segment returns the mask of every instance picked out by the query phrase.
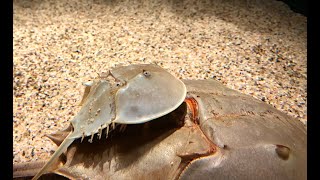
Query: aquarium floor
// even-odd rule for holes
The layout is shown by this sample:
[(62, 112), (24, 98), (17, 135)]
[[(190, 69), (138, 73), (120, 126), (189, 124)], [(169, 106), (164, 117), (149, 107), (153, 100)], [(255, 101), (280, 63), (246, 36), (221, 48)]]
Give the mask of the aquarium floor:
[(212, 0), (156, 1), (74, 0), (14, 0), (13, 31), (14, 68), (13, 75), (14, 100), (13, 133), (13, 162), (22, 162), (47, 159), (56, 147), (45, 135), (64, 128), (78, 111), (83, 89), (82, 83), (97, 77), (99, 73), (106, 72), (109, 68), (120, 64), (125, 65), (137, 63), (156, 63), (177, 77), (185, 79), (215, 79), (228, 87), (262, 100), (287, 114), (305, 122), (307, 118), (307, 36), (306, 17), (291, 11), (289, 7), (280, 1), (248, 0)]

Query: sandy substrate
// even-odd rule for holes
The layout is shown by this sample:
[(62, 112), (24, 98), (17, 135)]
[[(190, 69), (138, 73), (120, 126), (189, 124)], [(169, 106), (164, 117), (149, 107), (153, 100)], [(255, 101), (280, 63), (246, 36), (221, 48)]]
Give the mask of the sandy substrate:
[(307, 118), (307, 81), (307, 36), (306, 17), (291, 11), (288, 6), (279, 1), (253, 0), (248, 1), (222, 0), (201, 1), (197, 0), (174, 1), (158, 1), (72, 0), (32, 0), (14, 0), (13, 48), (14, 52), (14, 73), (13, 162), (22, 162), (43, 159), (47, 159), (56, 147), (49, 139), (42, 136), (64, 128), (79, 109), (79, 105), (84, 88), (81, 83), (97, 77), (102, 72), (117, 64), (155, 63), (166, 69), (177, 77), (187, 79), (215, 79), (231, 88), (255, 97), (304, 122)]

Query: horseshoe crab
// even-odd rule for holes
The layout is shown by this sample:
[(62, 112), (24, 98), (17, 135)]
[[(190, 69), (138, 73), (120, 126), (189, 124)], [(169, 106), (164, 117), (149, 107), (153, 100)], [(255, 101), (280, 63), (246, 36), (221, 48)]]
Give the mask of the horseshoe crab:
[[(55, 152), (50, 159), (36, 175), (33, 179), (39, 178), (69, 146), (74, 140), (81, 137), (82, 141), (87, 136), (91, 136), (90, 143), (97, 132), (100, 140), (102, 135), (102, 130), (106, 128), (106, 136), (109, 132), (109, 127), (112, 123), (113, 130), (116, 124), (137, 124), (146, 122), (162, 116), (174, 110), (184, 101), (186, 94), (186, 88), (184, 83), (163, 69), (155, 65), (133, 65), (124, 67), (115, 68), (110, 71), (107, 76), (96, 81), (85, 83), (87, 87), (82, 102), (83, 105), (80, 111), (71, 122), (72, 130), (66, 138), (61, 143), (59, 147)], [(110, 80), (106, 79), (110, 76), (112, 76)], [(113, 84), (111, 80), (116, 81)]]
[[(187, 97), (182, 104), (176, 100), (173, 106), (178, 106), (158, 115), (156, 120), (150, 121), (139, 121), (139, 124), (129, 122), (124, 132), (118, 125), (106, 140), (99, 140), (86, 137), (90, 142), (74, 138), (67, 150), (43, 172), (46, 179), (50, 177), (76, 179), (306, 179), (307, 164), (306, 157), (306, 129), (301, 122), (288, 116), (265, 103), (230, 89), (213, 80), (182, 80), (187, 89)], [(14, 178), (29, 178), (35, 175), (46, 162), (36, 161), (37, 162), (14, 164)], [(114, 77), (127, 83), (135, 76), (131, 73), (141, 73), (141, 65), (115, 68), (111, 73)], [(74, 131), (71, 123), (69, 127), (63, 130), (47, 136), (59, 147)], [(184, 94), (182, 85), (179, 91), (181, 98)], [(87, 96), (87, 103), (92, 94), (91, 89)], [(152, 76), (154, 70), (149, 70)], [(175, 80), (176, 84), (181, 82)]]

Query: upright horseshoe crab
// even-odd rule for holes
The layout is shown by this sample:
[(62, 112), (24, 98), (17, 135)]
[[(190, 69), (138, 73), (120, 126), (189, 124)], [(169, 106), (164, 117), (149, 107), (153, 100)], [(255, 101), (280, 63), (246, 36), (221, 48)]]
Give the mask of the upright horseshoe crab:
[[(177, 109), (155, 121), (139, 124), (130, 124), (124, 132), (120, 132), (118, 127), (106, 141), (94, 139), (92, 143), (79, 140), (74, 141), (67, 150), (64, 156), (60, 157), (56, 163), (52, 164), (45, 178), (49, 178), (49, 174), (72, 179), (306, 179), (306, 129), (299, 121), (288, 116), (263, 102), (228, 88), (213, 80), (184, 80), (188, 93), (186, 100)], [(46, 162), (37, 162), (14, 164), (14, 177), (32, 177)], [(71, 127), (48, 136), (55, 143), (59, 145), (65, 140), (72, 128)], [(125, 76), (128, 66), (113, 72), (115, 77)]]
[[(132, 66), (120, 67), (112, 69), (106, 77), (93, 82), (87, 83), (87, 88), (82, 101), (83, 106), (78, 114), (71, 121), (72, 131), (63, 141), (47, 163), (43, 167), (35, 176), (34, 180), (38, 179), (59, 157), (70, 145), (76, 139), (82, 137), (82, 141), (87, 136), (91, 136), (90, 143), (97, 132), (100, 140), (103, 131), (106, 127), (106, 134), (108, 135), (110, 124), (115, 128), (115, 124), (135, 124), (144, 123), (162, 116), (174, 110), (184, 101), (186, 94), (186, 88), (184, 83), (163, 69), (155, 65), (130, 65)], [(106, 78), (111, 75), (117, 83), (112, 84)]]

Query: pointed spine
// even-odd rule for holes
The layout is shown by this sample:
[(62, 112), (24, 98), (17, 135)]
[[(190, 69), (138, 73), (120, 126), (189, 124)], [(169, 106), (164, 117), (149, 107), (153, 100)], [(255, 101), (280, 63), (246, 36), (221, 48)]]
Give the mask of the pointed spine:
[(81, 143), (82, 143), (85, 136), (84, 131), (82, 134)]
[(94, 136), (94, 132), (93, 134), (92, 132), (91, 137), (88, 141), (88, 142), (92, 143), (93, 138)]
[(67, 148), (71, 145), (74, 140), (74, 138), (70, 138), (71, 134), (72, 136), (72, 131), (65, 139), (58, 148), (55, 152), (51, 157), (49, 160), (41, 169), (32, 179), (32, 180), (36, 180), (47, 171), (54, 162), (56, 162), (56, 161), (63, 152), (67, 150)]
[(106, 132), (106, 139), (107, 139), (109, 131), (109, 125), (107, 125)]
[(99, 136), (98, 134), (99, 137), (99, 141), (101, 139), (102, 131), (102, 127), (100, 127), (99, 130)]

